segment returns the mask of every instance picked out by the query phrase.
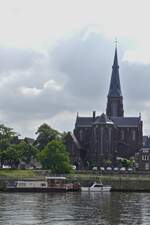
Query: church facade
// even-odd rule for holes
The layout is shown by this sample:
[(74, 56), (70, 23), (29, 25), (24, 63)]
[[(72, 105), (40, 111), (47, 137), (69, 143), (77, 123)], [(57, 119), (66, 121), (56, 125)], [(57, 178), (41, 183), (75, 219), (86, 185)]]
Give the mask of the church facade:
[(77, 113), (77, 116), (73, 133), (69, 132), (66, 138), (66, 145), (71, 157), (72, 163), (79, 167), (83, 167), (96, 166), (103, 166), (107, 161), (111, 161), (115, 164), (117, 158), (120, 157), (127, 158), (134, 157), (137, 152), (141, 149), (142, 145), (143, 132), (142, 131), (142, 123), (140, 115), (137, 117), (125, 117), (124, 114), (123, 103), (123, 99), (120, 82), (118, 61), (117, 50), (116, 46), (110, 84), (109, 91), (107, 97), (106, 114), (96, 115), (96, 112), (94, 110), (91, 117), (80, 117)]

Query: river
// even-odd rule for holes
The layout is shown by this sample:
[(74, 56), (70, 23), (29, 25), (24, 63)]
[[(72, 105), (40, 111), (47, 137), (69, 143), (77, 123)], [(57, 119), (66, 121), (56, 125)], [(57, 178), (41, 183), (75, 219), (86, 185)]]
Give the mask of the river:
[(0, 224), (5, 225), (46, 225), (44, 224), (53, 225), (124, 225), (150, 225), (150, 193), (121, 193), (117, 192), (107, 193), (73, 193), (68, 193), (4, 193), (0, 193)]

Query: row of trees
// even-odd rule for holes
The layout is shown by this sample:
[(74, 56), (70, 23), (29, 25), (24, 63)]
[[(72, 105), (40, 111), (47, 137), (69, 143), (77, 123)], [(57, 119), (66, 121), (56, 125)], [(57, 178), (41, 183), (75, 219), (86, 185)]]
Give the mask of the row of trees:
[(55, 173), (69, 173), (71, 170), (71, 166), (68, 153), (65, 148), (64, 141), (65, 133), (61, 133), (56, 130), (52, 129), (51, 127), (46, 124), (42, 124), (38, 129), (36, 133), (37, 137), (36, 140), (30, 143), (27, 138), (20, 140), (17, 134), (13, 130), (12, 128), (9, 128), (3, 125), (0, 125), (0, 165), (1, 167), (6, 164), (14, 168), (18, 168), (21, 162), (27, 164), (33, 160), (39, 161), (44, 169), (49, 169)]

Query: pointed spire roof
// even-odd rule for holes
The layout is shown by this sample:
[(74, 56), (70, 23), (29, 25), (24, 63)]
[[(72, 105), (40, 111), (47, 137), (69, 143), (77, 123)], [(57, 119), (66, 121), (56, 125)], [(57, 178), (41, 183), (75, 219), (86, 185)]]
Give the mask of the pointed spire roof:
[(119, 74), (118, 56), (117, 55), (117, 47), (116, 45), (115, 52), (114, 60), (113, 64), (112, 69), (111, 79), (109, 91), (108, 96), (111, 97), (118, 97), (122, 96), (121, 89)]

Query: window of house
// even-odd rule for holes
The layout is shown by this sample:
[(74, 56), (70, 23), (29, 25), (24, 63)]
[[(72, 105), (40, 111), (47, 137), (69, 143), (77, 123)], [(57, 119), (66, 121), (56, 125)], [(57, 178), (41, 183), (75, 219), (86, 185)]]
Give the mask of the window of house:
[(149, 159), (149, 155), (142, 155), (142, 160), (144, 161), (148, 161)]
[(145, 163), (145, 170), (149, 170), (149, 163)]

